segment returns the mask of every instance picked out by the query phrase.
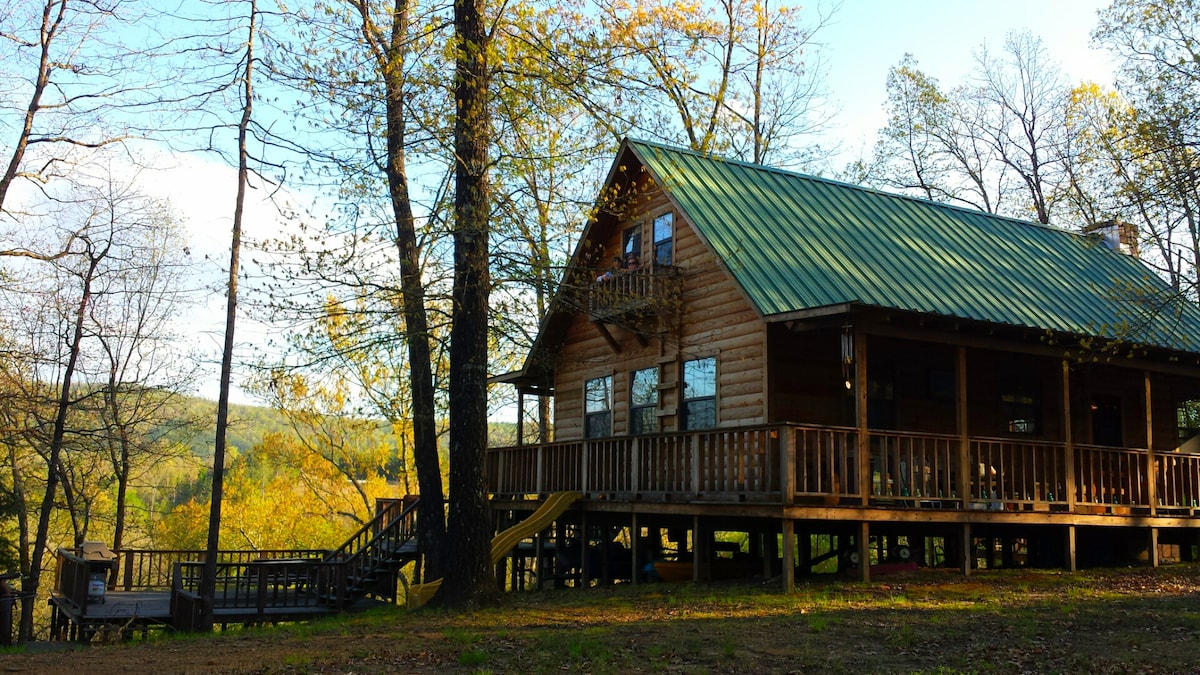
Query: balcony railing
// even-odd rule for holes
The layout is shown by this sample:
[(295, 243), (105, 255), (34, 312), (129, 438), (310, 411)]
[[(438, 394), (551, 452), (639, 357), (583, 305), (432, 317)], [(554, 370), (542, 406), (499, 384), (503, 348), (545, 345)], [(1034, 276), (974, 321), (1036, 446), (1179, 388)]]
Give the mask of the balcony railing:
[(500, 497), (578, 490), (588, 495), (645, 500), (792, 503), (821, 502), (827, 505), (872, 505), (897, 508), (948, 508), (1022, 511), (1073, 511), (1082, 513), (1145, 514), (1155, 510), (1172, 515), (1195, 515), (1200, 497), (1200, 455), (1161, 452), (1152, 457), (1147, 450), (1076, 445), (1070, 451), (1064, 443), (871, 430), (866, 440), (869, 464), (860, 472), (858, 431), (854, 428), (785, 424), (561, 442), (552, 444), (489, 449), (488, 457), (489, 491)]
[(587, 286), (586, 293), (586, 305), (589, 316), (597, 320), (608, 320), (634, 315), (665, 315), (676, 310), (679, 302), (680, 278), (677, 268), (669, 266), (657, 266), (652, 268), (615, 272)]

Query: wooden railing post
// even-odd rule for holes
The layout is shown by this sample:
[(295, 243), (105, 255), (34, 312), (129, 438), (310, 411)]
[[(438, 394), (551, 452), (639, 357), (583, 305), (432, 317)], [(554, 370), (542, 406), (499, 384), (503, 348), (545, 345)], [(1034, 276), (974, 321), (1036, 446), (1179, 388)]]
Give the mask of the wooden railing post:
[[(1146, 472), (1146, 482), (1147, 496), (1149, 503), (1149, 512), (1151, 516), (1156, 515), (1157, 507), (1157, 472), (1155, 468), (1156, 462), (1153, 444), (1153, 429), (1152, 394), (1150, 374), (1147, 370), (1144, 374), (1145, 408), (1146, 442), (1147, 451)], [(1151, 552), (1153, 558), (1157, 558), (1157, 549)]]
[(701, 479), (700, 462), (701, 454), (699, 436), (698, 434), (690, 434), (686, 437), (689, 447), (691, 480), (692, 484), (692, 492), (693, 496), (697, 496), (701, 493), (700, 477)]
[[(1076, 504), (1075, 456), (1073, 440), (1070, 388), (1070, 363), (1065, 358), (1062, 362), (1062, 397), (1064, 431), (1065, 475), (1065, 495), (1059, 498), (1065, 497), (1068, 511), (1074, 512)], [(1072, 540), (1071, 547), (1072, 560), (1070, 569), (1074, 570), (1074, 545), (1073, 541), (1074, 533), (1072, 528), (1071, 535)]]
[(540, 443), (537, 447), (535, 457), (536, 460), (535, 493), (539, 494), (546, 494), (545, 483), (545, 478), (546, 446)]
[(640, 472), (640, 438), (635, 436), (631, 441), (630, 456), (630, 481), (629, 490), (636, 495), (639, 491), (640, 482), (639, 478)]
[(591, 445), (590, 441), (585, 440), (582, 444), (581, 449), (581, 484), (580, 489), (585, 495), (589, 493), (590, 485), (590, 458), (592, 453), (590, 451)]
[(862, 330), (854, 329), (855, 388), (858, 468), (859, 494), (863, 506), (869, 505), (871, 493), (872, 475), (868, 426), (868, 392), (866, 335)]
[(967, 360), (966, 347), (959, 346), (957, 354), (956, 377), (956, 423), (959, 436), (958, 461), (959, 466), (957, 487), (962, 509), (970, 509), (971, 491), (970, 442), (969, 432), (967, 392)]
[(796, 454), (795, 429), (790, 425), (783, 425), (782, 434), (773, 434), (777, 440), (777, 455), (779, 459), (781, 501), (786, 504), (792, 503), (796, 492), (795, 485), (796, 478), (795, 473), (795, 467), (798, 460)]

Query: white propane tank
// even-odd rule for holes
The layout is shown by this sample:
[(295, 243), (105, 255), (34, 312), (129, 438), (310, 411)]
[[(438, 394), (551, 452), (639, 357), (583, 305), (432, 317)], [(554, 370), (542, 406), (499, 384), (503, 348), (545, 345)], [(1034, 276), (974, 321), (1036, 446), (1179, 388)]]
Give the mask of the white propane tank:
[(104, 603), (105, 599), (106, 583), (106, 579), (107, 575), (101, 571), (94, 571), (89, 574), (88, 589), (87, 595), (89, 601), (97, 601)]

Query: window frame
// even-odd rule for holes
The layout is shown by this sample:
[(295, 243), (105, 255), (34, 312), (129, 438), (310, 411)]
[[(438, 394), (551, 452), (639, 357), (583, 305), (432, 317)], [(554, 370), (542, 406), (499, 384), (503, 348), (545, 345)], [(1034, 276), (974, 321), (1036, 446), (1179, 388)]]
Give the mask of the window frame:
[(1002, 433), (1019, 436), (1034, 437), (1042, 433), (1042, 408), (1043, 402), (1040, 382), (1036, 378), (1008, 376), (1000, 379), (997, 406)]
[[(671, 267), (674, 263), (674, 236), (675, 232), (673, 211), (667, 211), (653, 218), (650, 226), (653, 255), (653, 264), (657, 267)], [(659, 239), (659, 223), (665, 220), (670, 231), (665, 238)], [(667, 261), (662, 261), (664, 249), (667, 254)]]
[[(613, 376), (610, 374), (584, 380), (584, 399), (583, 404), (584, 420), (583, 437), (588, 439), (593, 438), (602, 438), (612, 436)], [(602, 401), (593, 396), (593, 383), (601, 383), (604, 391), (599, 392), (603, 397)], [(594, 433), (594, 422), (604, 421), (603, 433)], [(605, 407), (593, 409), (593, 403), (602, 403)]]
[(622, 237), (621, 255), (623, 262), (631, 252), (640, 262), (642, 258), (642, 253), (643, 223), (638, 223), (623, 230)]
[[(682, 431), (696, 431), (716, 428), (719, 419), (717, 404), (717, 395), (719, 379), (717, 371), (718, 367), (716, 355), (684, 361), (681, 366), (681, 374), (682, 386), (680, 396), (680, 406), (681, 416), (680, 425)], [(711, 362), (711, 393), (707, 392), (702, 395), (689, 395), (689, 365)], [(705, 415), (698, 426), (694, 421), (702, 411)]]
[[(629, 435), (638, 435), (659, 433), (659, 425), (658, 412), (660, 399), (658, 386), (661, 380), (661, 374), (657, 365), (648, 368), (638, 369), (630, 371), (629, 382)], [(652, 394), (652, 401), (639, 403), (638, 390), (639, 374), (653, 375), (653, 382), (649, 389)], [(647, 421), (650, 428), (646, 428)]]

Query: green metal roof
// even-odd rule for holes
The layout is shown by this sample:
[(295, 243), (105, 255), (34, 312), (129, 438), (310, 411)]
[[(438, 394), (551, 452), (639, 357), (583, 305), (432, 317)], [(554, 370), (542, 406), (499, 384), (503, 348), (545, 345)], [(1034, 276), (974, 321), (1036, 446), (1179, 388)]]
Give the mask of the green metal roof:
[(1055, 228), (947, 205), (639, 141), (627, 141), (627, 145), (724, 263), (764, 318), (836, 305), (853, 304), (1080, 335), (1110, 338), (1189, 352), (1200, 352), (1200, 308), (1172, 298), (1171, 289), (1141, 261), (1098, 244), (1094, 239)]

